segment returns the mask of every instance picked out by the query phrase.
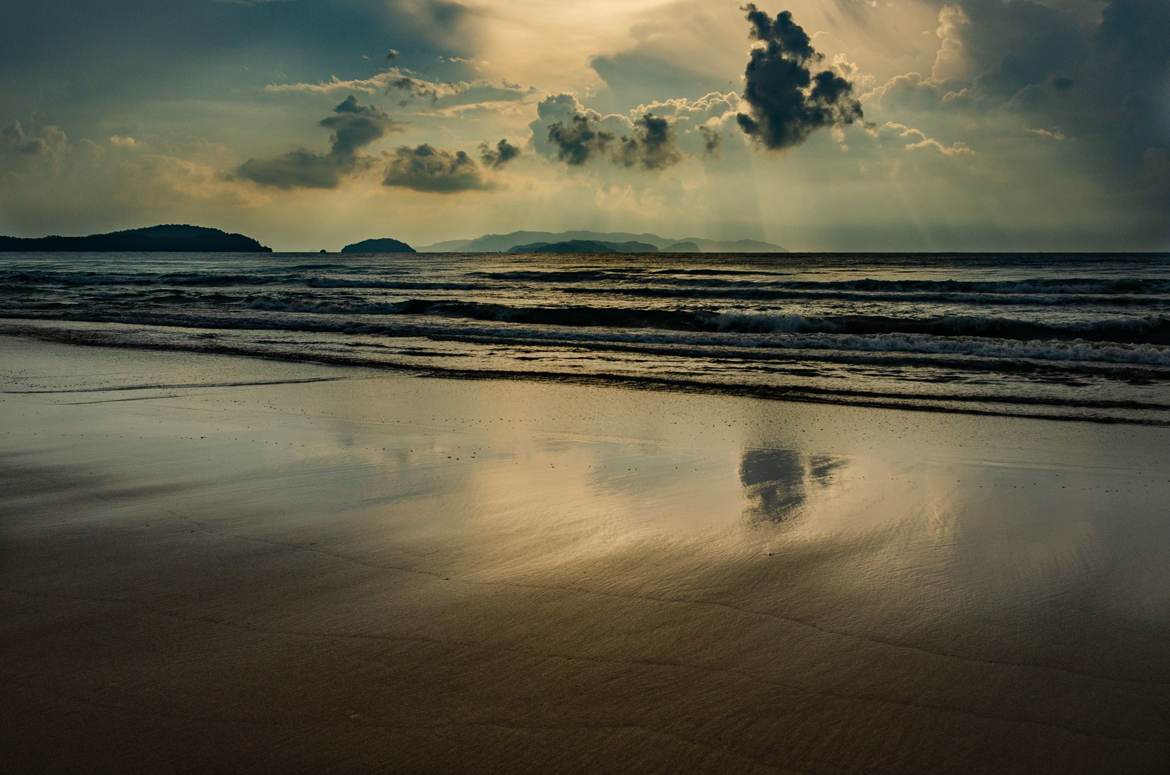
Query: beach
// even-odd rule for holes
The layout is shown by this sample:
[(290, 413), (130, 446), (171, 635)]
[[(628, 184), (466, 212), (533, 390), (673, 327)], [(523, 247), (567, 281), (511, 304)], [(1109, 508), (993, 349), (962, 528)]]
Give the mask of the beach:
[(995, 417), (524, 380), (433, 378), (376, 369), (200, 353), (93, 347), (0, 336), (0, 676), (5, 696), (0, 742), (8, 771), (355, 771), (1165, 772), (1170, 765), (1170, 519), (1170, 428), (1149, 425)]

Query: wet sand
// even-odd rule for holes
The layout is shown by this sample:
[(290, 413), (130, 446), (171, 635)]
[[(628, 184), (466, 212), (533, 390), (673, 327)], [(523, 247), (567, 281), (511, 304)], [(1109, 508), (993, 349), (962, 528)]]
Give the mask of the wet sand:
[(361, 370), (201, 355), (89, 348), (0, 337), (0, 755), (7, 771), (393, 771), (1167, 772), (1170, 763), (1170, 429), (946, 415), (525, 382), (435, 380)]

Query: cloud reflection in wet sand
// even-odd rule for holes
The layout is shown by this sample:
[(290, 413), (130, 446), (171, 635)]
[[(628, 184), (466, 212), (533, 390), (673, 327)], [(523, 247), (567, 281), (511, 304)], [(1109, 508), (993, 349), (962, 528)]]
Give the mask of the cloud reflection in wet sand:
[(835, 473), (848, 463), (845, 459), (823, 455), (806, 455), (794, 450), (784, 449), (752, 449), (743, 452), (739, 473), (747, 503), (743, 513), (749, 523), (778, 523), (791, 521), (802, 514), (810, 495), (810, 486), (824, 488), (833, 484)]

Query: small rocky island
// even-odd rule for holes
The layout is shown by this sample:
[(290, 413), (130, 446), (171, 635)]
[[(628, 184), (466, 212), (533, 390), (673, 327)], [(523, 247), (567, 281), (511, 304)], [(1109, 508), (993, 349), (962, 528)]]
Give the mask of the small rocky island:
[(270, 248), (249, 237), (212, 228), (187, 225), (170, 224), (84, 236), (48, 236), (36, 238), (24, 238), (0, 236), (0, 251), (55, 252), (273, 252)]
[(347, 245), (340, 252), (344, 254), (361, 253), (367, 254), (390, 253), (413, 253), (417, 252), (409, 245), (393, 238), (374, 238)]
[(541, 242), (518, 245), (510, 249), (509, 253), (590, 253), (603, 254), (616, 253), (658, 253), (657, 247), (649, 243), (633, 241), (619, 242), (612, 242), (589, 240), (567, 240), (558, 242)]

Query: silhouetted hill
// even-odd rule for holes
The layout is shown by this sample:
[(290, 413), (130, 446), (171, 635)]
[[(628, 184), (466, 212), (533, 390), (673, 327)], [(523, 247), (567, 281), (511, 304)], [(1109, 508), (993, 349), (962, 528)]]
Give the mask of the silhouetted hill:
[(374, 238), (347, 245), (341, 249), (341, 253), (412, 253), (417, 252), (409, 245), (393, 238)]
[(184, 225), (161, 225), (150, 227), (77, 237), (53, 236), (34, 238), (0, 237), (0, 251), (117, 252), (273, 252), (269, 248), (249, 237), (212, 228)]
[(694, 243), (700, 248), (701, 252), (708, 253), (779, 253), (787, 252), (786, 248), (770, 243), (756, 240), (746, 239), (727, 241), (710, 240), (696, 237), (689, 237), (679, 241)]
[(560, 232), (518, 231), (505, 234), (491, 234), (472, 239), (446, 241), (419, 248), (424, 252), (508, 252), (519, 246), (541, 243), (556, 243), (572, 241), (586, 241), (606, 243), (638, 242), (650, 244), (661, 252), (678, 243), (693, 243), (696, 251), (678, 249), (674, 252), (785, 252), (785, 248), (768, 243), (751, 240), (719, 241), (693, 237), (680, 239), (663, 237), (652, 233), (601, 232), (584, 230)]
[(681, 241), (669, 245), (662, 249), (662, 252), (671, 253), (697, 253), (702, 251), (696, 242), (692, 241)]
[(514, 253), (658, 253), (657, 246), (648, 243), (635, 241), (616, 242), (589, 240), (568, 240), (556, 242), (540, 242), (515, 246), (507, 252)]

